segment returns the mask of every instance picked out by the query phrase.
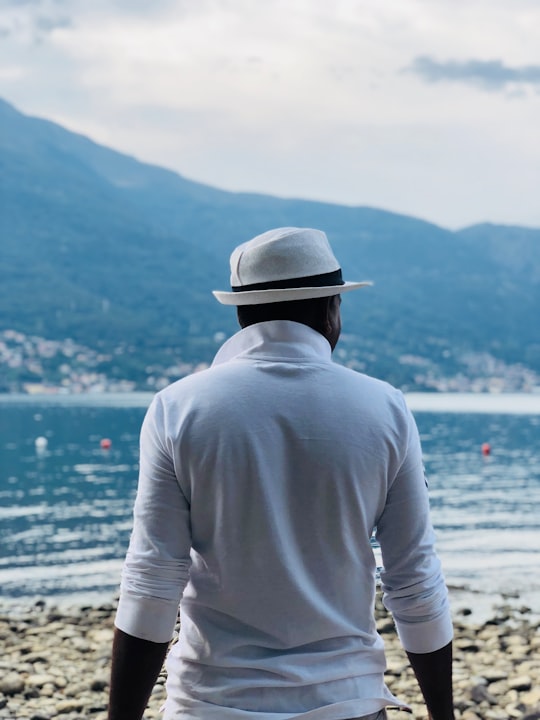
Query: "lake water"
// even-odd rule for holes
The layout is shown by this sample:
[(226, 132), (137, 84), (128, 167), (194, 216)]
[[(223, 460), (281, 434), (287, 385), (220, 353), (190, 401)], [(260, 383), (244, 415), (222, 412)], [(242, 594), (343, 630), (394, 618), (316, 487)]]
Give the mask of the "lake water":
[[(122, 559), (128, 543), (137, 476), (138, 433), (150, 396), (146, 394), (54, 397), (0, 396), (0, 590), (3, 603), (23, 603), (43, 597), (56, 603), (110, 601), (117, 590)], [(484, 396), (420, 394), (407, 397), (420, 429), (439, 550), (456, 607), (465, 605), (484, 615), (508, 593), (511, 602), (528, 605), (540, 614), (540, 396)], [(492, 446), (490, 456), (483, 456), (480, 447), (487, 442)], [(110, 449), (101, 449), (100, 442), (104, 437), (113, 441)], [(48, 440), (45, 448), (35, 446), (38, 436)]]

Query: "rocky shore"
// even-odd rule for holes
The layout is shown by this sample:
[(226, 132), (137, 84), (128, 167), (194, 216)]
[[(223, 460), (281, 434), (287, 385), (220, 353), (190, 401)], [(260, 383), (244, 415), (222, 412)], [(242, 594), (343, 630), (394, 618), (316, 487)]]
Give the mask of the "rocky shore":
[[(114, 611), (114, 604), (60, 610), (43, 602), (37, 602), (33, 607), (14, 609), (0, 608), (0, 719), (5, 720), (80, 720), (84, 719), (105, 720)], [(458, 610), (455, 620), (455, 693), (456, 717), (462, 720), (540, 720), (540, 621), (533, 620), (527, 608), (500, 606), (493, 614), (493, 618), (481, 623), (471, 621), (468, 609)], [(385, 640), (388, 662), (387, 683), (394, 693), (410, 704), (415, 718), (426, 718), (426, 713), (414, 677), (396, 636), (393, 623), (379, 605), (377, 611), (378, 628)], [(161, 674), (144, 718), (160, 718), (159, 708), (163, 704), (165, 675)], [(410, 716), (390, 710), (389, 719)]]

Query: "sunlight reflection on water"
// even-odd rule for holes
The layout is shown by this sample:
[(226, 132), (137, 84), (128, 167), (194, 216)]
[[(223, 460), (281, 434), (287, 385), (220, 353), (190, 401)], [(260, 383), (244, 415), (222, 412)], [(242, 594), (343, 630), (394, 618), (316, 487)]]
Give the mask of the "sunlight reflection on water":
[[(65, 404), (46, 403), (38, 406), (34, 400), (0, 402), (0, 583), (4, 598), (32, 597), (61, 594), (66, 597), (100, 595), (108, 599), (117, 591), (121, 564), (130, 535), (132, 506), (136, 489), (139, 429), (150, 397), (135, 397), (122, 406), (96, 402), (85, 405), (70, 400)], [(414, 410), (422, 440), (438, 547), (449, 584), (485, 594), (517, 591), (540, 612), (540, 568), (538, 508), (540, 504), (540, 396), (475, 399), (475, 412), (465, 412), (473, 401), (462, 396), (446, 397), (407, 396)], [(47, 449), (37, 454), (34, 441), (37, 436), (47, 437)], [(99, 443), (102, 437), (112, 438), (112, 448), (103, 451)], [(483, 457), (480, 445), (489, 441), (492, 454)]]

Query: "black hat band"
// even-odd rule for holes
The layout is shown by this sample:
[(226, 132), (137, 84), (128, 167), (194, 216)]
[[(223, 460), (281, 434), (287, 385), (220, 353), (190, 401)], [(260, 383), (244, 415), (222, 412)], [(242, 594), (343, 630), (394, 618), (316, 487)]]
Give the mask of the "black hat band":
[(322, 287), (345, 284), (342, 278), (342, 272), (339, 267), (336, 271), (318, 275), (265, 282), (239, 286), (232, 286), (232, 292), (244, 292), (260, 290), (283, 289), (290, 289), (306, 287)]

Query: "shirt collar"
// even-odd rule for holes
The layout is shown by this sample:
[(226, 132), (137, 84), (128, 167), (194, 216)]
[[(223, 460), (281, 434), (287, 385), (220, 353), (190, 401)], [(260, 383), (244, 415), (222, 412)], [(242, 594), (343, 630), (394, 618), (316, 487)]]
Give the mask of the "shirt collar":
[(321, 362), (331, 362), (331, 346), (325, 337), (310, 327), (297, 322), (286, 320), (275, 320), (254, 324), (241, 330), (230, 338), (221, 346), (214, 359), (212, 367), (236, 359), (251, 358), (287, 361), (309, 360)]

